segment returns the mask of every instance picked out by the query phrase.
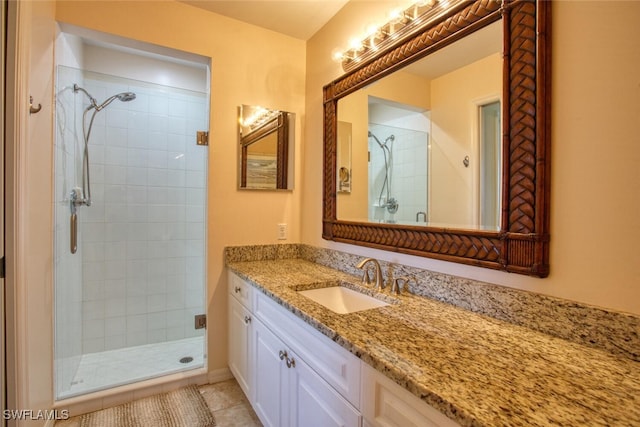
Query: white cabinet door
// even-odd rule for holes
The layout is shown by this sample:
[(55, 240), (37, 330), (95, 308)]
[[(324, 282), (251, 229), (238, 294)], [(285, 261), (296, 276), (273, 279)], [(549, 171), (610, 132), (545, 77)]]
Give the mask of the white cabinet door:
[(304, 360), (306, 364), (316, 372), (356, 408), (360, 408), (360, 370), (361, 360), (306, 323), (262, 293), (257, 291), (254, 300), (254, 314), (259, 318), (294, 352)]
[(360, 415), (348, 402), (305, 363), (260, 321), (256, 318), (253, 324), (253, 331), (255, 355), (255, 368), (253, 408), (263, 424), (270, 427), (360, 427)]
[(287, 403), (289, 398), (289, 386), (286, 365), (280, 355), (286, 350), (283, 343), (259, 320), (253, 319), (253, 349), (255, 356), (254, 369), (254, 390), (252, 406), (265, 427), (288, 427)]
[(291, 378), (290, 409), (290, 426), (303, 427), (360, 427), (361, 417), (358, 411), (352, 406), (335, 390), (304, 362), (297, 359), (296, 353), (290, 353), (291, 360), (295, 360), (295, 364), (288, 371)]
[(244, 307), (231, 295), (229, 295), (229, 355), (229, 367), (250, 402), (253, 394), (252, 380), (252, 327), (252, 320), (251, 313)]

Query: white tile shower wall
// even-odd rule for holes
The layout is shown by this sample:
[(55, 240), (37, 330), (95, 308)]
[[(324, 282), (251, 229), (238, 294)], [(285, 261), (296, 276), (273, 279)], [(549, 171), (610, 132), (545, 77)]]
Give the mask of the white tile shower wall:
[[(380, 194), (385, 178), (385, 160), (383, 151), (377, 143), (370, 137), (369, 142), (370, 159), (369, 170), (369, 182), (373, 182), (369, 191), (369, 218), (373, 220), (391, 220), (404, 223), (415, 223), (417, 212), (427, 212), (427, 160), (428, 133), (423, 130), (414, 130), (417, 126), (425, 128), (428, 123), (421, 114), (415, 114), (422, 120), (408, 120), (392, 122), (394, 126), (375, 124), (370, 124), (370, 130), (383, 142), (393, 134), (394, 140), (387, 143), (391, 150), (391, 159), (387, 159), (391, 164), (391, 178), (390, 195), (396, 199), (399, 204), (398, 211), (392, 215), (383, 208), (375, 208), (379, 203)], [(383, 203), (386, 197), (386, 190), (382, 195)], [(420, 221), (424, 221), (424, 216), (420, 216)]]
[[(60, 395), (71, 386), (80, 362), (82, 353), (82, 267), (82, 260), (79, 254), (70, 254), (70, 212), (69, 196), (72, 189), (78, 183), (79, 145), (76, 135), (80, 135), (81, 130), (76, 112), (81, 110), (81, 100), (73, 94), (73, 83), (82, 84), (82, 75), (78, 70), (59, 66), (57, 78), (56, 111), (55, 121), (56, 125), (55, 152), (54, 236), (55, 242), (54, 260), (55, 282), (55, 320), (56, 324), (55, 345), (56, 395)], [(82, 242), (79, 240), (79, 252), (82, 251)]]
[(160, 90), (152, 85), (125, 85), (92, 77), (85, 80), (87, 89), (99, 102), (116, 93), (131, 91), (136, 93), (136, 99), (127, 103), (115, 101), (96, 115), (90, 140), (90, 161), (93, 204), (82, 219), (83, 235), (83, 278), (84, 284), (83, 313), (85, 325), (82, 335), (83, 353), (87, 353), (198, 336), (204, 332), (194, 330), (194, 316), (204, 311), (205, 192), (207, 148), (195, 145), (196, 130), (207, 130), (206, 95), (164, 87)]
[[(391, 190), (399, 202), (399, 207), (396, 215), (399, 221), (406, 222), (415, 222), (417, 212), (427, 212), (427, 133), (408, 130), (399, 130), (396, 139), (397, 143), (394, 147), (394, 163), (395, 175), (392, 181)], [(420, 220), (424, 221), (424, 216), (420, 216)]]

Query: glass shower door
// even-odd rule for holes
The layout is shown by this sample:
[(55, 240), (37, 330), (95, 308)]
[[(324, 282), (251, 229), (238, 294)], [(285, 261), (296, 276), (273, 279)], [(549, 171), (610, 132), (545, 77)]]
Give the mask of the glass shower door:
[[(195, 329), (194, 316), (205, 313), (205, 266), (207, 147), (196, 145), (196, 132), (208, 130), (208, 94), (59, 66), (57, 80), (55, 164), (55, 363), (56, 395), (59, 399), (203, 366), (205, 357), (205, 329)], [(83, 163), (88, 158), (91, 206), (77, 205), (77, 252), (71, 252), (73, 230), (71, 194), (75, 190), (83, 193)], [(116, 99), (97, 112), (95, 106), (117, 94), (135, 92), (135, 99)], [(84, 153), (85, 136), (89, 128), (88, 156)], [(94, 114), (93, 122), (89, 125), (89, 116)]]

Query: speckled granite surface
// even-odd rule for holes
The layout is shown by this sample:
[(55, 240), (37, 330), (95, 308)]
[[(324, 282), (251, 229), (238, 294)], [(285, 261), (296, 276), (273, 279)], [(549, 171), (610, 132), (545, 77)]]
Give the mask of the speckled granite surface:
[(628, 357), (572, 342), (427, 298), (408, 294), (399, 296), (400, 303), (376, 309), (339, 315), (296, 293), (292, 287), (338, 279), (358, 283), (358, 278), (323, 265), (295, 257), (307, 249), (290, 244), (288, 249), (280, 248), (258, 261), (245, 261), (247, 253), (232, 248), (225, 254), (228, 267), (294, 313), (373, 367), (461, 424), (469, 426), (546, 426), (551, 425), (582, 426), (589, 425), (640, 426), (640, 363)]
[[(385, 278), (407, 276), (411, 278), (409, 285), (411, 293), (451, 304), (481, 314), (595, 348), (604, 349), (612, 353), (640, 362), (640, 316), (632, 315), (520, 290), (434, 272), (418, 268), (380, 261)], [(363, 258), (357, 255), (299, 244), (243, 246), (226, 248), (225, 255), (228, 262), (300, 258), (354, 275), (360, 274), (355, 265)]]

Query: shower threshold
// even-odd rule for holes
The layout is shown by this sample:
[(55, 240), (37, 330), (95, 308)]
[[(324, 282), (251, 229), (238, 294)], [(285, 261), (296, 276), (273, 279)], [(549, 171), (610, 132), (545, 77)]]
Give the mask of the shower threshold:
[[(204, 367), (204, 336), (185, 339), (118, 349), (82, 355), (78, 369), (70, 387), (58, 394), (57, 399), (63, 399), (80, 395), (183, 371)], [(188, 363), (183, 362), (189, 358), (193, 358)]]

